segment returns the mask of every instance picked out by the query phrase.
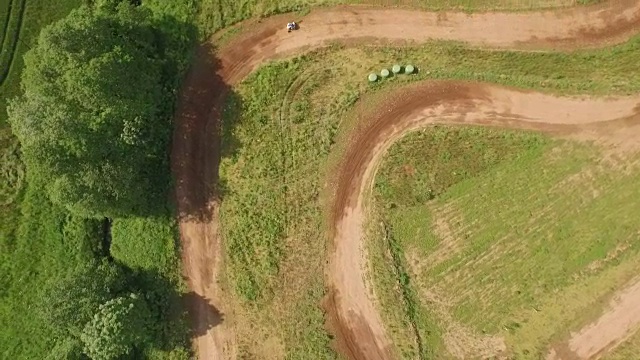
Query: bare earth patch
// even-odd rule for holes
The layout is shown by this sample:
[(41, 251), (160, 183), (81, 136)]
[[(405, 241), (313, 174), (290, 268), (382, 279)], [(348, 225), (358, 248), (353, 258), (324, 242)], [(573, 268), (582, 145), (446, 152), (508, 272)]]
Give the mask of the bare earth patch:
[(616, 294), (609, 304), (609, 308), (594, 322), (584, 327), (576, 333), (572, 333), (569, 341), (565, 343), (554, 346), (547, 357), (547, 360), (574, 359), (593, 359), (598, 358), (608, 351), (621, 343), (636, 331), (640, 325), (640, 278), (635, 278), (629, 286)]

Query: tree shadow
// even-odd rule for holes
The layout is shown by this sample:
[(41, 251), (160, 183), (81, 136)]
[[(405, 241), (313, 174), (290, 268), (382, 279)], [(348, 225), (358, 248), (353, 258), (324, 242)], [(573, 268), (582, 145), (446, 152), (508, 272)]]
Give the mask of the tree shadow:
[(178, 291), (177, 281), (170, 279), (154, 270), (135, 270), (127, 269), (128, 274), (128, 291), (143, 293), (146, 301), (153, 315), (153, 324), (149, 332), (153, 334), (151, 343), (153, 347), (165, 351), (170, 351), (180, 348), (189, 347), (190, 339), (204, 335), (213, 328), (221, 324), (224, 320), (223, 314), (207, 299), (201, 295), (191, 292), (185, 294)]
[(233, 129), (239, 120), (242, 107), (241, 97), (226, 83), (221, 74), (224, 69), (221, 61), (217, 56), (215, 46), (209, 42), (199, 46), (194, 55), (192, 64), (184, 80), (174, 119), (175, 119), (171, 158), (171, 165), (175, 183), (174, 196), (179, 219), (203, 222), (211, 220), (214, 202), (222, 199), (224, 192), (219, 182), (219, 166), (223, 156), (233, 156), (241, 145), (234, 135)]
[(191, 335), (194, 337), (199, 337), (207, 334), (208, 331), (224, 322), (224, 316), (211, 302), (211, 301), (203, 296), (192, 291), (184, 295), (182, 299), (184, 305), (189, 309), (189, 317), (191, 325)]

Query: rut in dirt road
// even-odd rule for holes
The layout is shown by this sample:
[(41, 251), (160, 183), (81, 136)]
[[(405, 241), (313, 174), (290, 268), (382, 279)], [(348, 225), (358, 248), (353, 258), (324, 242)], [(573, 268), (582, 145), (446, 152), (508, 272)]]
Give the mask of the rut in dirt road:
[[(246, 23), (238, 26), (251, 28), (215, 53), (209, 43), (201, 47), (184, 83), (176, 115), (172, 154), (172, 169), (176, 183), (175, 193), (177, 205), (185, 275), (190, 288), (199, 302), (188, 304), (194, 328), (200, 329), (194, 340), (194, 346), (201, 359), (235, 358), (233, 333), (216, 279), (222, 257), (218, 230), (216, 185), (220, 158), (221, 110), (230, 89), (266, 60), (280, 58), (326, 45), (333, 41), (350, 43), (418, 42), (434, 39), (463, 41), (475, 46), (547, 50), (607, 45), (624, 41), (640, 29), (640, 2), (633, 0), (614, 0), (609, 4), (565, 10), (514, 14), (488, 13), (472, 15), (461, 13), (432, 13), (406, 10), (343, 6), (311, 12), (300, 21), (301, 29), (289, 34), (281, 26), (287, 22), (287, 15), (273, 17), (257, 23)], [(338, 350), (354, 359), (386, 359), (391, 357), (388, 339), (361, 277), (364, 261), (358, 232), (347, 227), (348, 239), (336, 238), (336, 253), (333, 257), (328, 282), (333, 289), (327, 310), (330, 318), (335, 320), (331, 327), (337, 336)], [(339, 219), (345, 208), (335, 205), (336, 232), (340, 231)], [(354, 184), (360, 174), (342, 174), (347, 184)], [(359, 261), (346, 264), (341, 259), (346, 250), (346, 255), (355, 255)], [(362, 220), (354, 209), (355, 222)], [(346, 284), (354, 285), (345, 291)], [(359, 192), (357, 186), (350, 191)]]

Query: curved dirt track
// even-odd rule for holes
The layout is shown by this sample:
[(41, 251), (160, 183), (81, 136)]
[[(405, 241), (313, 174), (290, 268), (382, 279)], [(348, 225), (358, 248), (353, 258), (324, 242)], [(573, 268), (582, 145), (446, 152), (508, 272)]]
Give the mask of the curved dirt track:
[[(283, 24), (290, 20), (284, 16), (276, 16), (258, 23), (240, 24), (251, 29), (217, 51), (209, 44), (201, 46), (185, 81), (177, 111), (172, 153), (172, 168), (176, 181), (175, 187), (185, 276), (192, 292), (188, 303), (195, 333), (194, 345), (201, 359), (235, 358), (232, 329), (216, 277), (222, 256), (217, 226), (217, 203), (216, 188), (220, 150), (221, 111), (228, 88), (236, 84), (265, 61), (326, 45), (330, 42), (423, 41), (430, 39), (460, 40), (478, 46), (505, 48), (538, 49), (572, 48), (604, 45), (623, 41), (640, 29), (640, 3), (634, 0), (614, 0), (611, 4), (566, 10), (516, 14), (487, 13), (474, 15), (458, 13), (432, 13), (392, 9), (378, 9), (347, 6), (316, 11), (299, 20), (302, 29), (292, 33), (283, 32)], [(391, 120), (381, 119), (359, 136), (361, 143), (348, 153), (345, 171), (341, 174), (335, 206), (335, 255), (332, 260), (328, 281), (333, 288), (327, 302), (327, 309), (340, 351), (352, 359), (386, 359), (390, 357), (387, 338), (361, 276), (365, 262), (362, 257), (360, 231), (356, 225), (362, 221), (360, 197), (365, 171), (372, 172), (372, 156), (389, 144), (389, 139), (378, 144), (394, 121), (410, 124), (411, 116), (398, 116)], [(611, 103), (581, 101), (575, 106), (570, 100), (508, 90), (487, 86), (444, 82), (430, 85), (434, 98), (421, 98), (409, 103), (403, 102), (389, 112), (409, 111), (406, 115), (418, 116), (417, 111), (440, 111), (443, 119), (485, 121), (503, 116), (500, 126), (546, 126), (543, 121), (559, 121), (554, 111), (569, 109), (576, 110), (592, 108), (581, 117), (573, 113), (566, 113), (563, 121), (577, 125), (589, 118), (601, 120), (629, 115), (638, 99), (621, 99)], [(447, 101), (475, 104), (475, 110), (461, 113), (461, 108), (450, 109)], [(540, 113), (525, 104), (537, 97), (546, 102), (537, 102), (546, 113)], [(513, 114), (538, 120), (531, 123)]]
[[(340, 169), (333, 211), (336, 228), (335, 246), (336, 250), (331, 269), (336, 290), (342, 300), (351, 307), (349, 314), (339, 319), (344, 323), (366, 323), (368, 328), (356, 328), (359, 346), (369, 333), (369, 341), (377, 345), (361, 349), (357, 359), (388, 359), (394, 357), (389, 352), (390, 344), (365, 284), (367, 262), (361, 255), (364, 236), (363, 229), (366, 196), (372, 186), (378, 164), (383, 155), (392, 144), (408, 132), (433, 124), (478, 125), (537, 130), (561, 134), (579, 134), (594, 139), (603, 138), (612, 142), (622, 141), (615, 131), (624, 131), (626, 135), (640, 135), (640, 96), (611, 99), (581, 98), (561, 98), (486, 84), (445, 81), (435, 81), (404, 88), (384, 98), (391, 100), (378, 108), (365, 112), (362, 121), (370, 124), (356, 135)], [(549, 360), (570, 359), (587, 359), (615, 343), (640, 324), (640, 318), (634, 316), (630, 324), (627, 316), (631, 311), (636, 312), (640, 301), (638, 292), (625, 291), (631, 295), (603, 316), (606, 322), (599, 321), (589, 327), (589, 334), (576, 336), (571, 342), (571, 349)], [(597, 334), (598, 341), (593, 343), (593, 334)], [(568, 347), (561, 343), (560, 348)]]

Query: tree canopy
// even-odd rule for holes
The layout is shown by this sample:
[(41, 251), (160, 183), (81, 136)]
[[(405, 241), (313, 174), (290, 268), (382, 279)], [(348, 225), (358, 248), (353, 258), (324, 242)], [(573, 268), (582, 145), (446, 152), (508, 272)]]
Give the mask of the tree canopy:
[(49, 327), (56, 338), (64, 338), (69, 336), (78, 337), (86, 324), (96, 312), (100, 305), (113, 298), (125, 289), (124, 272), (117, 266), (106, 261), (100, 264), (95, 265), (91, 263), (74, 271), (64, 278), (53, 281), (43, 289), (40, 304), (42, 318), (45, 324)]
[(142, 343), (148, 339), (147, 332), (147, 326), (150, 319), (150, 313), (144, 301), (135, 294), (130, 294), (129, 296), (112, 299), (101, 305), (91, 321), (85, 327), (81, 337), (85, 347), (85, 353), (94, 360), (110, 360), (118, 358), (129, 353), (133, 347)]
[(173, 103), (167, 82), (167, 60), (165, 54), (167, 44), (160, 27), (154, 26), (152, 13), (143, 7), (136, 7), (124, 2), (117, 5), (93, 8), (85, 6), (75, 10), (66, 18), (42, 30), (34, 48), (25, 55), (25, 67), (22, 77), (23, 96), (10, 102), (9, 113), (12, 128), (22, 145), (23, 156), (31, 175), (47, 179), (47, 192), (53, 201), (82, 216), (99, 217), (114, 217), (147, 212), (159, 198), (166, 187), (157, 184), (167, 182), (167, 148), (171, 125), (166, 103)]

